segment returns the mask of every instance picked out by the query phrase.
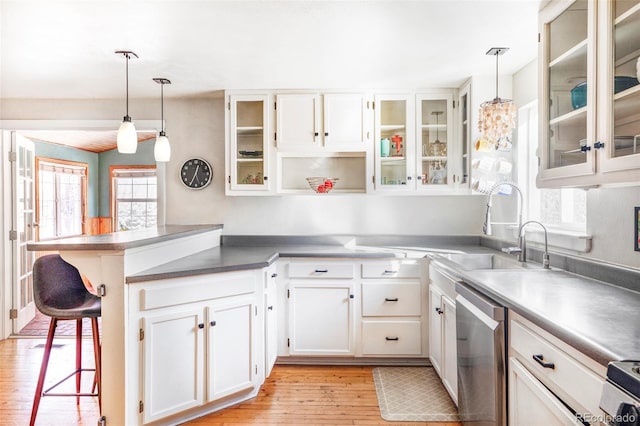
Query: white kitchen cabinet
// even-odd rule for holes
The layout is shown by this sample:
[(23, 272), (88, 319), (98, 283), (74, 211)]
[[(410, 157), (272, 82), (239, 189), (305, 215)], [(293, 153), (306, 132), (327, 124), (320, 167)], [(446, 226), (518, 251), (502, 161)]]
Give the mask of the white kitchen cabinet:
[(277, 267), (275, 263), (265, 269), (264, 315), (265, 329), (264, 333), (265, 341), (265, 376), (268, 377), (276, 361), (278, 349), (278, 337), (277, 333), (278, 329), (278, 308), (277, 285)]
[(276, 145), (279, 151), (361, 151), (366, 149), (371, 136), (370, 109), (371, 103), (368, 95), (360, 93), (285, 93), (276, 95)]
[(571, 411), (515, 358), (509, 358), (509, 422), (509, 426), (567, 425), (582, 425)]
[(355, 316), (353, 303), (354, 297), (354, 285), (352, 281), (324, 279), (320, 280), (291, 280), (288, 287), (289, 307), (289, 355), (354, 355)]
[(223, 397), (254, 387), (258, 368), (253, 356), (259, 352), (255, 350), (254, 335), (254, 322), (258, 314), (256, 305), (253, 297), (244, 297), (231, 301), (216, 302), (207, 307), (208, 334), (207, 343), (207, 402), (214, 401)]
[(374, 172), (375, 191), (406, 191), (415, 190), (415, 133), (413, 127), (414, 96), (409, 94), (377, 94), (375, 98), (375, 132), (374, 157), (375, 161)]
[(269, 178), (270, 170), (270, 113), (269, 103), (270, 96), (266, 94), (228, 94), (227, 99), (227, 106), (226, 113), (227, 117), (226, 136), (227, 140), (226, 159), (226, 195), (243, 194), (250, 195), (268, 193), (271, 187)]
[(416, 135), (415, 156), (419, 159), (416, 164), (417, 189), (422, 190), (451, 187), (462, 180), (459, 162), (462, 155), (461, 142), (454, 134), (453, 94), (449, 93), (434, 93), (432, 94), (418, 94), (416, 98)]
[(200, 405), (204, 402), (204, 353), (203, 346), (204, 338), (203, 329), (199, 327), (204, 324), (204, 310), (198, 306), (170, 312), (165, 311), (147, 316), (141, 322), (140, 334), (143, 349), (140, 365), (144, 375), (143, 388), (141, 392), (143, 423), (148, 423)]
[(442, 292), (435, 286), (431, 285), (429, 288), (429, 313), (429, 357), (434, 368), (442, 379), (443, 373), (443, 321), (442, 316), (443, 312), (442, 305)]
[(209, 405), (212, 409), (221, 398), (230, 398), (239, 401), (254, 392), (262, 382), (265, 358), (264, 349), (260, 336), (264, 330), (262, 305), (263, 296), (262, 270), (250, 270), (161, 280), (132, 285), (130, 294), (132, 306), (137, 307), (130, 312), (132, 324), (139, 324), (139, 347), (136, 353), (141, 372), (139, 410), (142, 424), (157, 421), (193, 408)]
[(471, 156), (472, 127), (471, 98), (471, 82), (467, 81), (459, 90), (458, 97), (459, 117), (458, 121), (459, 131), (459, 141), (461, 149), (461, 156), (454, 160), (460, 163), (459, 183), (463, 186), (468, 187), (470, 182)]
[(539, 74), (540, 78), (540, 167), (538, 181), (539, 187), (584, 186), (611, 183), (636, 182), (640, 176), (640, 116), (637, 112), (640, 105), (640, 85), (638, 85), (636, 64), (640, 54), (640, 39), (636, 36), (640, 28), (640, 1), (577, 0), (573, 2), (553, 1), (540, 14)]
[(457, 405), (457, 355), (456, 324), (455, 285), (454, 280), (438, 269), (430, 265), (429, 274), (430, 283), (429, 290), (429, 354), (431, 362), (453, 400)]

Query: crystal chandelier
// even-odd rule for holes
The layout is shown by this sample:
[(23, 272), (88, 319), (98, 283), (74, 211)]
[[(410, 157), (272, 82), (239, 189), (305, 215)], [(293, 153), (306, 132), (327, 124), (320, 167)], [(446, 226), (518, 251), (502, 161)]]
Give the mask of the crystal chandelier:
[(481, 133), (481, 139), (490, 144), (494, 144), (495, 149), (501, 148), (510, 147), (512, 132), (515, 126), (517, 111), (515, 106), (512, 100), (499, 98), (498, 93), (498, 56), (504, 54), (509, 48), (491, 48), (486, 54), (496, 56), (496, 96), (493, 100), (485, 102), (481, 104), (478, 125), (479, 132)]

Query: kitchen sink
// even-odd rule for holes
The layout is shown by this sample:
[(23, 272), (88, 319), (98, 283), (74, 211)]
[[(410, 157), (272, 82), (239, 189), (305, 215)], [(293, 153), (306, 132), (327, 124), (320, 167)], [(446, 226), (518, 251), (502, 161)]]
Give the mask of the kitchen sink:
[(532, 267), (529, 265), (499, 254), (486, 253), (464, 254), (461, 253), (457, 254), (452, 254), (444, 255), (443, 257), (461, 266), (465, 270), (480, 270), (503, 269), (524, 269)]

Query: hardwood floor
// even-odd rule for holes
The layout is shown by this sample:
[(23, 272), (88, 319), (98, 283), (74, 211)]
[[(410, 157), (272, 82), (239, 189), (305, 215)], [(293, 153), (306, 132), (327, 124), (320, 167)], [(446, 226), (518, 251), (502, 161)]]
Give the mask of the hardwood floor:
[[(457, 426), (457, 423), (387, 422), (380, 417), (371, 367), (303, 366), (276, 366), (255, 399), (187, 423), (189, 425), (366, 425)], [(38, 345), (44, 343), (44, 339), (9, 339), (0, 342), (0, 425), (26, 425), (29, 421), (33, 396), (43, 351)], [(81, 398), (80, 405), (76, 406), (75, 399), (66, 397), (44, 397), (41, 402), (36, 425), (95, 425), (99, 416), (97, 398)], [(55, 343), (63, 345), (52, 352), (47, 383), (53, 383), (56, 377), (67, 375), (74, 362), (74, 345), (72, 339), (57, 339)], [(85, 358), (88, 368), (92, 364), (91, 339), (85, 339)], [(94, 375), (90, 373), (83, 376), (85, 386), (90, 386)]]

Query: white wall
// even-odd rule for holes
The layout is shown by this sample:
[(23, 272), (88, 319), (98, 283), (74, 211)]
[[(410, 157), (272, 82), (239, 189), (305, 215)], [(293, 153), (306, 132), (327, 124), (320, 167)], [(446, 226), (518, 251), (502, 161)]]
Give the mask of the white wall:
[[(318, 195), (259, 197), (225, 197), (224, 192), (224, 102), (222, 96), (213, 96), (205, 98), (165, 99), (166, 130), (172, 146), (172, 161), (166, 165), (166, 223), (175, 224), (224, 223), (223, 234), (306, 234), (310, 235), (329, 234), (375, 234), (464, 235), (480, 233), (483, 219), (484, 197), (478, 196), (377, 196), (358, 194), (350, 196)], [(119, 119), (123, 114), (123, 102), (119, 100), (3, 100), (4, 119)], [(181, 163), (194, 156), (206, 158), (214, 167), (214, 180), (208, 188), (196, 191), (185, 188), (178, 179)], [(158, 100), (131, 100), (129, 110), (133, 120), (150, 120), (159, 117)]]

